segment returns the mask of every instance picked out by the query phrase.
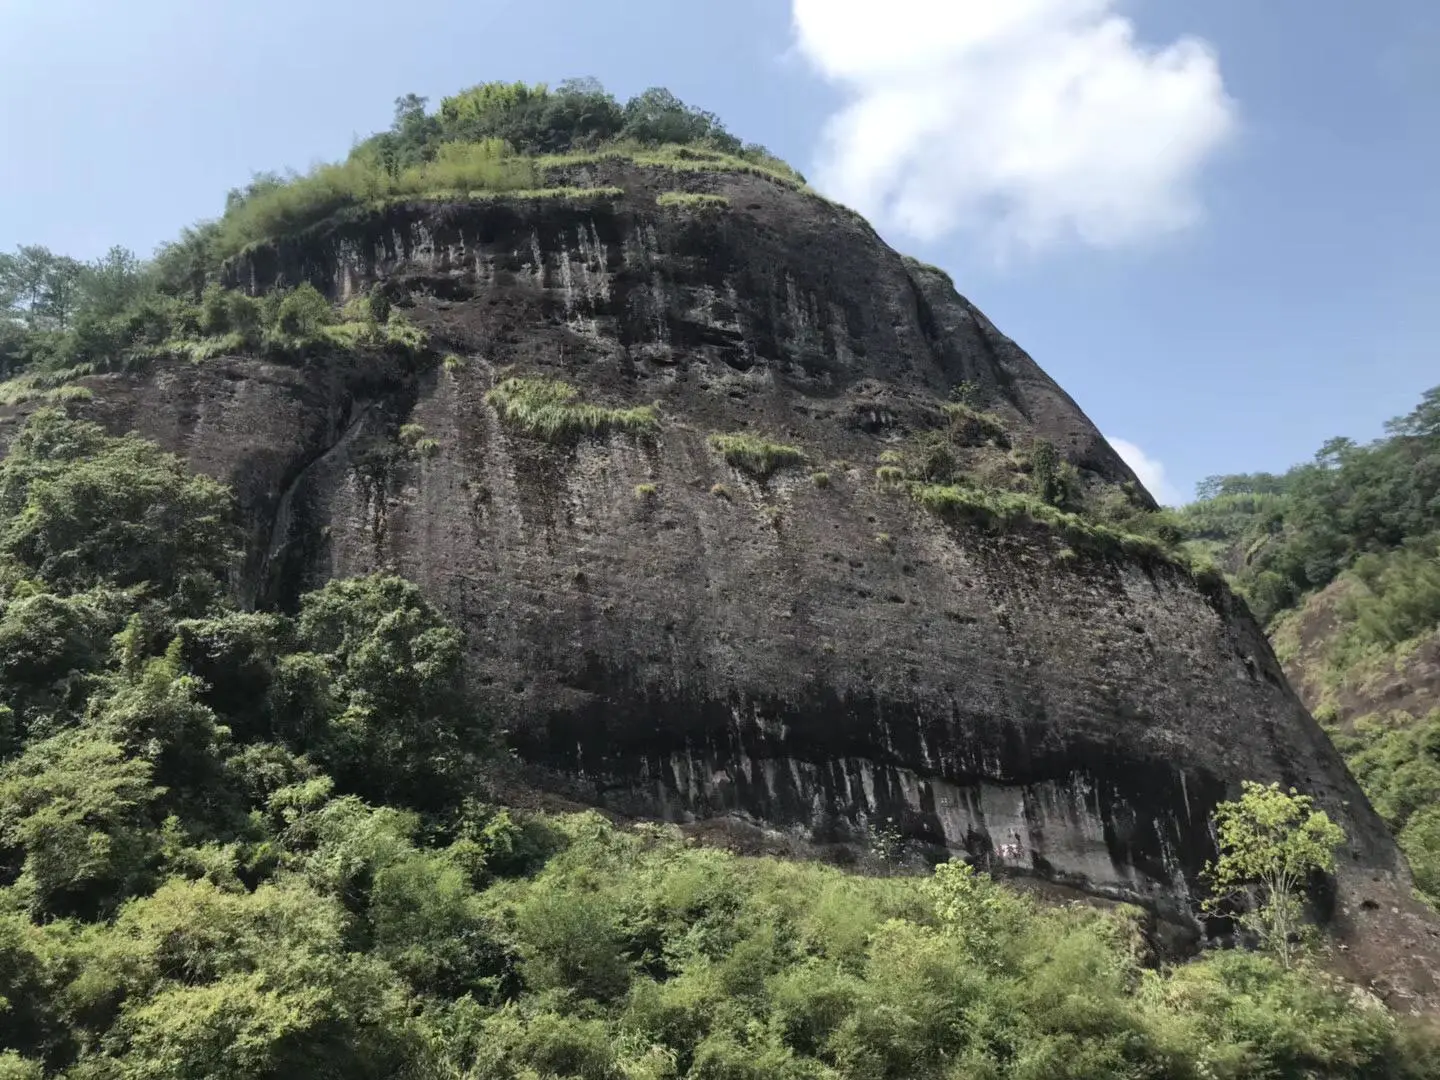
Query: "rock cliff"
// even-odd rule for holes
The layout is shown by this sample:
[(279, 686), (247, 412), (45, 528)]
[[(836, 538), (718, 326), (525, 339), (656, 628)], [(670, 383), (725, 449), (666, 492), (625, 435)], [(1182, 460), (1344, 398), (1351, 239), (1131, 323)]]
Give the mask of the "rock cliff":
[[(1350, 835), (1333, 915), (1344, 933), (1380, 932), (1415, 945), (1431, 932), (1407, 904), (1405, 869), (1390, 838), (1287, 682), (1244, 605), (1168, 561), (1073, 550), (1041, 526), (1004, 530), (943, 520), (875, 479), (882, 453), (943, 422), (942, 403), (964, 382), (1017, 446), (1039, 437), (1054, 443), (1092, 489), (1136, 480), (1075, 403), (938, 272), (902, 258), (851, 212), (759, 176), (680, 173), (614, 163), (577, 169), (569, 184), (622, 189), (576, 197), (401, 205), (353, 216), (246, 254), (229, 265), (230, 284), (255, 292), (308, 280), (339, 301), (377, 285), (453, 359), (445, 365), (346, 359), (290, 367), (240, 355), (204, 363), (159, 362), (146, 375), (94, 377), (92, 412), (116, 428), (138, 428), (237, 488), (252, 546), (238, 586), (252, 602), (286, 604), (320, 580), (388, 566), (420, 583), (465, 630), (477, 702), (504, 727), (537, 783), (629, 815), (757, 823), (819, 845), (863, 845), (892, 828), (924, 852), (966, 851), (994, 869), (1028, 873), (1186, 917), (1211, 846), (1208, 813), (1244, 779), (1281, 780), (1315, 793)], [(659, 432), (554, 443), (505, 424), (485, 395), (505, 375), (561, 377), (599, 405), (655, 405)], [(745, 431), (800, 448), (810, 465), (758, 478), (728, 465), (709, 437)], [(1423, 969), (1373, 964), (1400, 994), (1430, 992)], [(656, 202), (675, 190), (724, 196), (728, 206)], [(396, 439), (401, 425), (418, 425), (435, 444), (417, 454)], [(1005, 466), (993, 446), (972, 451), (975, 470)]]

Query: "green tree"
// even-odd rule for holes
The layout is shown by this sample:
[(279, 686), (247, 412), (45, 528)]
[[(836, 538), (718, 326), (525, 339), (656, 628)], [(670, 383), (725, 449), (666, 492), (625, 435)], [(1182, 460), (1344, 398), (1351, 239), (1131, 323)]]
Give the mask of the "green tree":
[(0, 769), (0, 851), (7, 849), (21, 857), (19, 887), (29, 894), (34, 911), (56, 915), (77, 913), (94, 915), (124, 898), (146, 878), (158, 843), (149, 807), (163, 792), (152, 784), (150, 763), (128, 756), (120, 745), (82, 727), (30, 745), (21, 756)]
[(1022, 928), (1029, 913), (1016, 896), (1002, 888), (986, 875), (977, 873), (972, 866), (957, 860), (937, 866), (928, 887), (935, 906), (936, 919), (968, 956), (985, 965), (996, 966), (1002, 962), (1005, 947)]
[(704, 143), (726, 152), (737, 153), (742, 149), (741, 141), (729, 133), (714, 114), (687, 105), (667, 89), (657, 87), (648, 89), (630, 100), (625, 106), (622, 136), (652, 145)]
[(135, 678), (123, 682), (109, 699), (92, 698), (92, 724), (153, 765), (156, 780), (181, 798), (192, 793), (204, 802), (212, 802), (218, 794), (217, 780), (221, 767), (219, 747), (229, 732), (219, 724), (215, 713), (199, 700), (202, 683), (182, 671), (178, 648), (172, 647), (166, 656), (149, 659)]
[(77, 314), (100, 318), (108, 318), (120, 314), (134, 303), (146, 289), (145, 266), (133, 252), (121, 246), (112, 246), (104, 256), (91, 262), (84, 267), (79, 280), (81, 300)]
[(463, 705), (461, 693), (461, 639), (412, 583), (393, 576), (376, 576), (333, 582), (303, 598), (297, 626), (299, 647), (323, 659), (331, 674), (335, 701), (340, 711), (330, 721), (321, 752), (345, 786), (368, 795), (424, 801), (448, 797), (453, 783), (484, 744), (485, 730)]
[(1214, 896), (1207, 901), (1207, 909), (1219, 913), (1228, 904), (1250, 900), (1250, 909), (1240, 918), (1243, 925), (1255, 932), (1264, 947), (1273, 952), (1285, 968), (1291, 967), (1297, 956), (1297, 941), (1304, 936), (1303, 892), (1313, 874), (1333, 872), (1336, 849), (1345, 842), (1344, 831), (1322, 811), (1314, 808), (1312, 797), (1281, 789), (1277, 782), (1268, 786), (1246, 781), (1240, 799), (1219, 804), (1214, 813), (1220, 857), (1206, 868)]
[(220, 483), (189, 473), (183, 460), (134, 435), (110, 437), (96, 424), (69, 419), (57, 410), (36, 411), (13, 441), (0, 473), (0, 549), (45, 582), (72, 590), (103, 584), (124, 587), (147, 584), (161, 596), (202, 608), (212, 599), (235, 554), (231, 495)]
[(439, 112), (441, 128), (445, 139), (478, 142), (493, 138), (502, 139), (516, 150), (534, 152), (544, 144), (543, 116), (550, 97), (549, 88), (542, 84), (491, 82), (472, 87), (442, 101)]
[(116, 920), (115, 936), (126, 943), (128, 984), (144, 993), (125, 1008), (116, 1025), (125, 1077), (182, 1080), (200, 1076), (243, 1080), (267, 1080), (289, 1076), (378, 1078), (404, 1075), (423, 1059), (423, 1050), (407, 1018), (404, 991), (386, 965), (346, 948), (347, 915), (338, 905), (294, 881), (260, 887), (254, 893), (223, 891), (210, 883), (171, 880), (150, 897), (129, 903)]
[(45, 247), (37, 245), (20, 246), (14, 253), (0, 253), (0, 300), (13, 318), (21, 319), (31, 330), (42, 328), (44, 324), (47, 291), (55, 268), (57, 257)]

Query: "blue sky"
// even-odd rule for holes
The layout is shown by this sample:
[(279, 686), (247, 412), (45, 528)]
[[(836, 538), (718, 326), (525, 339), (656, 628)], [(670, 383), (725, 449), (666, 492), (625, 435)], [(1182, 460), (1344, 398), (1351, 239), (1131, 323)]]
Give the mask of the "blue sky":
[(1069, 390), (1103, 430), (1160, 465), (1171, 498), (1210, 473), (1285, 468), (1337, 433), (1368, 439), (1440, 377), (1440, 6), (1429, 0), (1206, 0), (886, 0), (415, 0), (403, 5), (375, 0), (184, 0), (6, 0), (0, 4), (0, 249), (33, 242), (87, 258), (118, 242), (145, 254), (188, 222), (218, 212), (225, 190), (258, 171), (342, 156), (354, 138), (386, 125), (397, 94), (441, 96), (478, 81), (596, 75), (621, 97), (657, 84), (721, 115), (738, 135), (764, 143), (873, 217), (892, 245), (949, 269), (960, 288)]

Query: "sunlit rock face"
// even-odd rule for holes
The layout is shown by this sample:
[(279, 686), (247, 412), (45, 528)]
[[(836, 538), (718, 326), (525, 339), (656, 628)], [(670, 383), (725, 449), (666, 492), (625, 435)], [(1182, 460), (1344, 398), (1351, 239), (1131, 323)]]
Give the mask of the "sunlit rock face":
[[(404, 205), (351, 217), (246, 255), (229, 267), (229, 283), (256, 292), (309, 280), (339, 301), (378, 286), (457, 363), (339, 359), (292, 368), (242, 356), (96, 381), (95, 414), (117, 428), (138, 427), (237, 487), (252, 545), (237, 586), (252, 602), (285, 605), (326, 578), (388, 568), (416, 580), (465, 632), (476, 706), (504, 728), (535, 782), (626, 814), (678, 821), (741, 820), (822, 846), (861, 848), (891, 830), (934, 859), (961, 853), (992, 869), (1028, 873), (1178, 913), (1189, 912), (1211, 844), (1209, 813), (1245, 779), (1282, 780), (1313, 792), (1350, 833), (1342, 879), (1403, 893), (1405, 875), (1395, 848), (1328, 742), (1293, 696), (1256, 624), (1222, 586), (1203, 587), (1177, 566), (1074, 551), (1044, 529), (995, 530), (942, 520), (875, 478), (882, 453), (944, 423), (941, 405), (962, 381), (1018, 447), (1051, 440), (1093, 487), (1135, 479), (1073, 401), (935, 271), (901, 258), (850, 212), (760, 177), (675, 173), (616, 165), (577, 171), (570, 183), (621, 186), (624, 196)], [(502, 423), (485, 394), (504, 373), (564, 378), (597, 404), (657, 404), (659, 435), (548, 444)], [(810, 464), (759, 481), (727, 465), (708, 442), (714, 432), (750, 431), (803, 449)], [(701, 210), (657, 206), (657, 195), (680, 187), (728, 196), (729, 207)], [(418, 424), (439, 446), (433, 457), (406, 454), (395, 439), (401, 424)], [(993, 446), (960, 462), (977, 472), (1010, 465)]]

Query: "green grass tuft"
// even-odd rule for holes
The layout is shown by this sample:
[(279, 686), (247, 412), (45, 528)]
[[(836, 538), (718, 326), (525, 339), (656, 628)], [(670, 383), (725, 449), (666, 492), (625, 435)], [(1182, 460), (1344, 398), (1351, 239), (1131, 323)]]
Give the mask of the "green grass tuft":
[(829, 473), (821, 471), (812, 473), (810, 478), (813, 484), (819, 488), (828, 488), (831, 484), (831, 477)]
[(643, 483), (636, 486), (634, 490), (635, 497), (640, 501), (646, 503), (654, 501), (658, 496), (658, 486), (652, 483)]
[(709, 443), (720, 453), (728, 464), (758, 479), (766, 479), (782, 468), (801, 465), (808, 460), (805, 454), (797, 447), (773, 443), (751, 433), (713, 434)]
[(71, 385), (71, 380), (94, 374), (94, 366), (86, 364), (70, 368), (27, 372), (0, 384), (0, 406), (12, 407), (34, 402), (49, 404), (59, 404), (92, 400), (93, 392), (85, 387)]
[(543, 378), (508, 378), (486, 394), (486, 402), (495, 407), (505, 422), (535, 437), (556, 443), (573, 441), (585, 437), (602, 437), (615, 433), (643, 436), (654, 434), (660, 425), (656, 411), (653, 407), (611, 408), (580, 402), (578, 390), (565, 382)]
[[(349, 350), (369, 348), (397, 347), (410, 352), (420, 352), (427, 346), (427, 338), (424, 332), (397, 312), (392, 312), (384, 323), (367, 320), (346, 321), (320, 328), (318, 336), (321, 341)], [(300, 341), (295, 344), (304, 346)]]
[(465, 369), (467, 365), (466, 360), (462, 357), (456, 354), (451, 353), (446, 355), (442, 361), (442, 366), (447, 373), (454, 374)]

